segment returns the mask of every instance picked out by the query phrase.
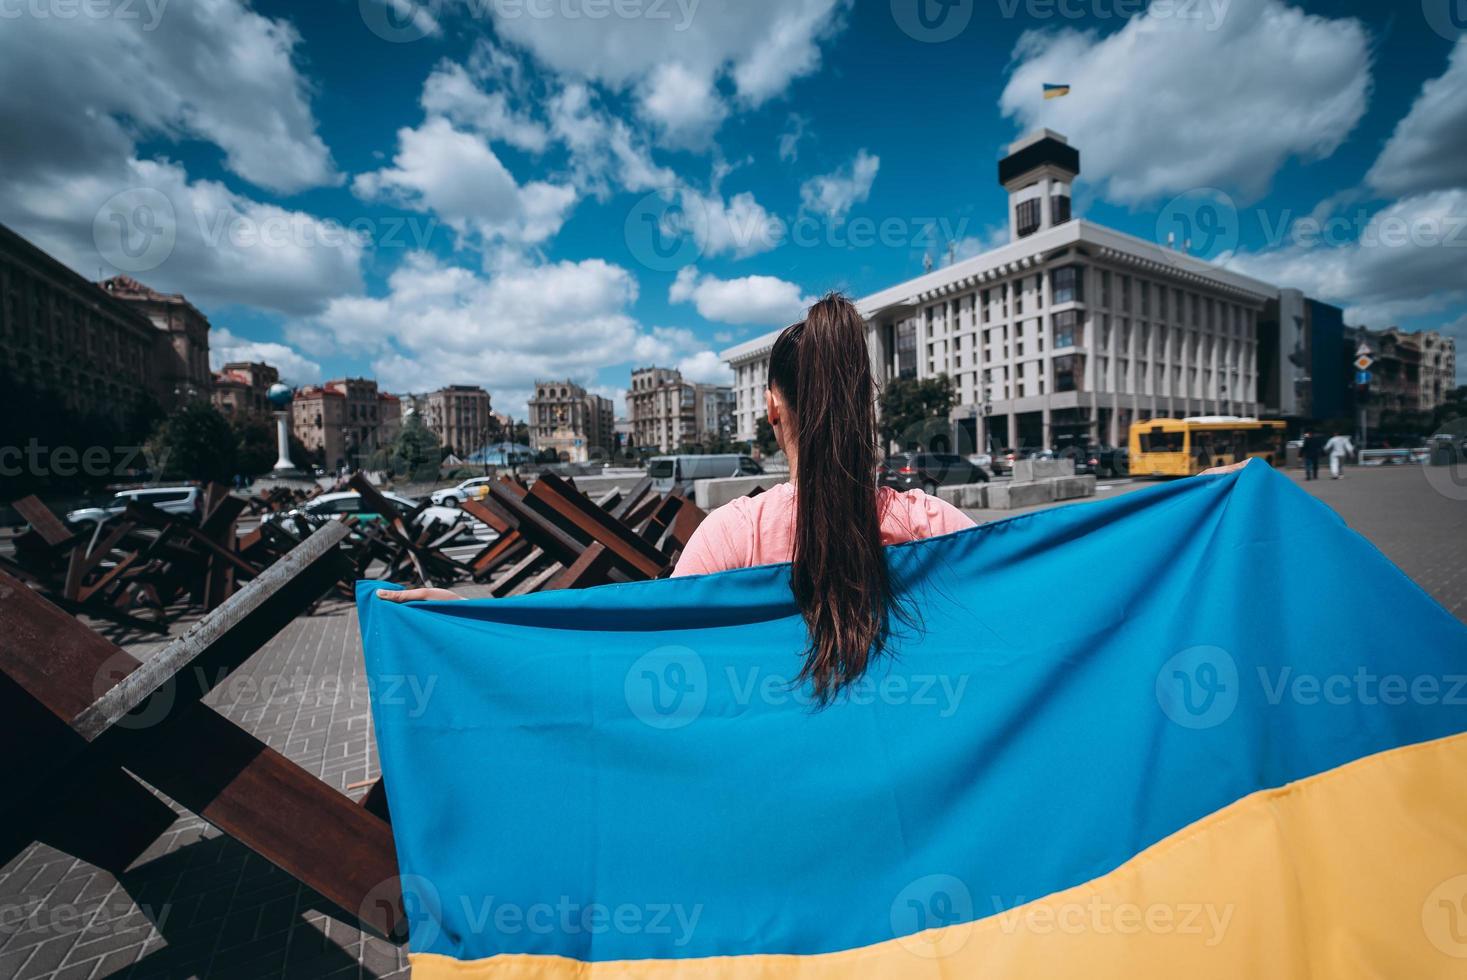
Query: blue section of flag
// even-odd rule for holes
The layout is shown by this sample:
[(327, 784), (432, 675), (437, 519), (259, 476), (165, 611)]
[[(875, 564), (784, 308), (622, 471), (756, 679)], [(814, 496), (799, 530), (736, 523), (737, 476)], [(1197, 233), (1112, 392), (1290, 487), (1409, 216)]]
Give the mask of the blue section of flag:
[[(902, 897), (940, 880), (955, 922), (983, 917), (1109, 872), (1157, 840), (1245, 796), (1376, 752), (1467, 730), (1467, 712), (1445, 696), (1467, 665), (1467, 630), (1326, 508), (1260, 462), (1235, 475), (1195, 478), (890, 549), (893, 568), (920, 617), (852, 698), (815, 712), (793, 686), (806, 633), (789, 595), (786, 566), (502, 600), (398, 605), (374, 599), (375, 582), (357, 587), (380, 755), (413, 921), (412, 949), (469, 960), (506, 952), (556, 954), (586, 961), (771, 953), (811, 954), (860, 947), (915, 931)], [(1438, 679), (1436, 699), (1382, 697), (1381, 677)]]

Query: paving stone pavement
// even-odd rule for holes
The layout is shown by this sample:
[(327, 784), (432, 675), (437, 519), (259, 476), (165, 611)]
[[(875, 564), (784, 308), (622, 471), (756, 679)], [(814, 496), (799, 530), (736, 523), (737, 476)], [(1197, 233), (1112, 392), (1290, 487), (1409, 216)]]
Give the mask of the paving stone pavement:
[[(50, 848), (35, 845), (0, 870), (0, 978), (75, 980), (186, 978), (407, 978), (405, 954), (396, 947), (343, 924), (323, 899), (191, 814), (184, 815), (121, 880)], [(347, 603), (333, 599), (291, 625), (208, 698), (211, 704), (313, 773), (344, 791), (377, 774), (354, 610)], [(1351, 468), (1344, 479), (1299, 484), (1337, 511), (1449, 610), (1467, 621), (1467, 485), (1433, 484), (1419, 467)], [(1132, 492), (1145, 483), (1115, 484), (1108, 493)], [(129, 647), (143, 657), (159, 645), (155, 642)]]

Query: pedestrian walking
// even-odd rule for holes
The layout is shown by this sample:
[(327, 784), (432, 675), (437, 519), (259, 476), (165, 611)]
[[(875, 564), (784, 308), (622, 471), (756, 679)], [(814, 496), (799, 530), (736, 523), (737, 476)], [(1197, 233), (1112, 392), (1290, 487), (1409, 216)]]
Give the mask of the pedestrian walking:
[(1343, 459), (1348, 455), (1352, 457), (1355, 455), (1355, 448), (1349, 437), (1343, 434), (1335, 434), (1324, 444), (1324, 451), (1329, 457), (1331, 479), (1341, 479)]
[(1301, 455), (1304, 465), (1306, 481), (1317, 480), (1320, 459), (1324, 455), (1325, 439), (1323, 435), (1307, 429), (1304, 434), (1301, 449)]

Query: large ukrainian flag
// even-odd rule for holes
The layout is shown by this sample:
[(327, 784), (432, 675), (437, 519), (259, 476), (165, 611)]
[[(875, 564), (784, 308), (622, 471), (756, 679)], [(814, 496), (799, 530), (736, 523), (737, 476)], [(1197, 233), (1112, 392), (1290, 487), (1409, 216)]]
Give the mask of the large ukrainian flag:
[(922, 621), (849, 699), (817, 712), (792, 687), (805, 637), (782, 566), (509, 600), (400, 606), (358, 591), (380, 752), (412, 923), (411, 952), (417, 978), (610, 978), (1305, 977), (1467, 977), (1467, 630), (1325, 507), (1258, 463), (1235, 475), (1184, 480), (1105, 501), (1012, 519), (889, 552)]

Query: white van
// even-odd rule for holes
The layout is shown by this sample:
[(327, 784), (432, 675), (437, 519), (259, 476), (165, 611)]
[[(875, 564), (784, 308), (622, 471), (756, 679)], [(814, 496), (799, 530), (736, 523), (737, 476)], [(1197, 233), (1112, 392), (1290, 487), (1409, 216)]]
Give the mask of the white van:
[(98, 524), (122, 513), (129, 502), (136, 501), (150, 504), (167, 513), (182, 515), (197, 514), (202, 505), (202, 491), (198, 486), (177, 486), (173, 487), (150, 487), (119, 491), (110, 502), (102, 506), (82, 508), (66, 514), (66, 521), (71, 524), (90, 523)]
[(763, 473), (762, 467), (750, 456), (734, 454), (717, 454), (713, 455), (682, 455), (653, 457), (648, 461), (647, 474), (651, 478), (654, 491), (665, 494), (678, 490), (691, 497), (696, 480), (758, 475)]

